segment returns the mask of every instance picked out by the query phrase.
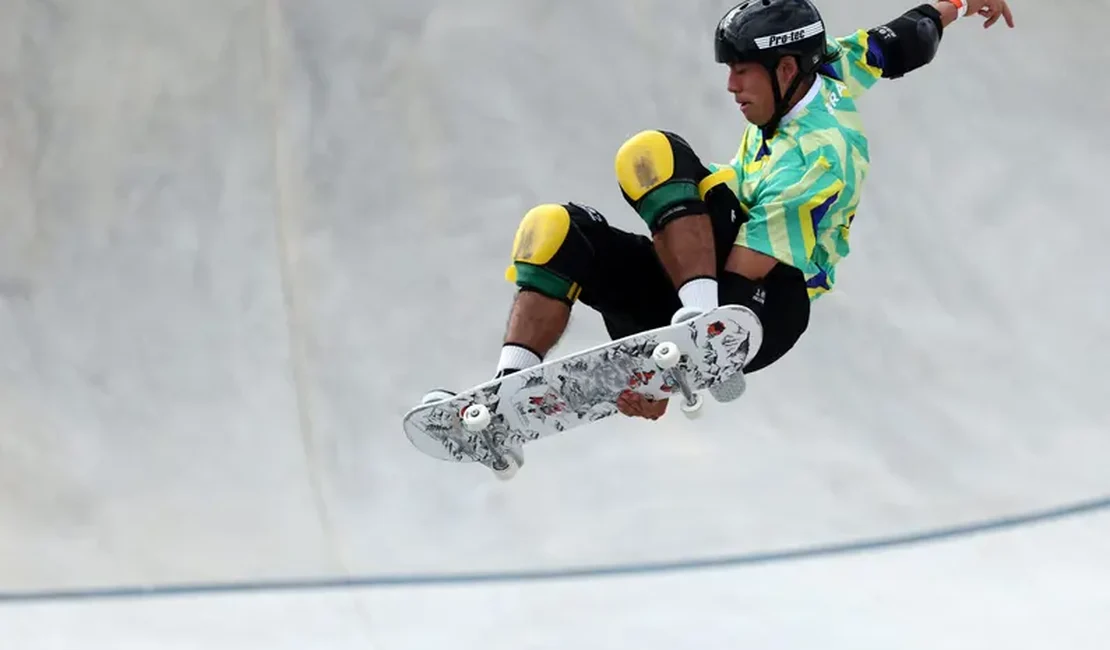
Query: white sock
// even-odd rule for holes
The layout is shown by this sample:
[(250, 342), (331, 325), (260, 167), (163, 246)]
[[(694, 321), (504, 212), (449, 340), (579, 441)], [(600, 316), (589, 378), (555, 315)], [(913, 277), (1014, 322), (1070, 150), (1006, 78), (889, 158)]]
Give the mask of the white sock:
[(540, 363), (542, 359), (528, 349), (516, 345), (508, 344), (502, 347), (501, 352), (496, 371), (499, 372), (505, 369), (510, 369), (521, 370)]
[(700, 277), (689, 281), (679, 288), (678, 293), (680, 300), (685, 307), (692, 307), (706, 311), (709, 311), (718, 307), (718, 283), (716, 279)]

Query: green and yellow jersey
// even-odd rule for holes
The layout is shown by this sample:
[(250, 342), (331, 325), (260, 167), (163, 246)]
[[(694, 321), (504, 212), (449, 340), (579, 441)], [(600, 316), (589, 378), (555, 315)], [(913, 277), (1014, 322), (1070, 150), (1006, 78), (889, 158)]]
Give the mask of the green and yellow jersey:
[(868, 144), (855, 101), (882, 77), (882, 53), (862, 29), (850, 35), (829, 42), (842, 53), (838, 61), (823, 67), (808, 94), (785, 116), (771, 140), (764, 141), (761, 130), (753, 124), (746, 129), (736, 156), (728, 163), (707, 165), (712, 173), (730, 166), (736, 173), (726, 181), (749, 216), (742, 228), (735, 243), (768, 255), (800, 269), (806, 277), (811, 301), (830, 290), (836, 282), (836, 265), (849, 253), (849, 233), (870, 163)]

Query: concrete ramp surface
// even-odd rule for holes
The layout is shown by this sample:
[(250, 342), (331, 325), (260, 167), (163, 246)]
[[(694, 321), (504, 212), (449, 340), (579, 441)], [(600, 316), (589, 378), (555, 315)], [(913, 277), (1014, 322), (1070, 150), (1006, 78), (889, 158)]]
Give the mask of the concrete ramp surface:
[[(1014, 3), (1016, 30), (968, 19), (949, 27), (935, 62), (899, 81), (882, 80), (861, 102), (874, 163), (836, 291), (816, 304), (811, 330), (787, 359), (752, 377), (746, 398), (689, 423), (676, 409), (658, 423), (618, 419), (527, 447), (527, 465), (507, 484), (478, 467), (443, 463), (419, 454), (402, 435), (399, 418), (431, 387), (467, 388), (493, 374), (513, 288), (502, 278), (518, 219), (537, 202), (588, 202), (618, 226), (644, 232), (613, 179), (612, 157), (625, 138), (647, 127), (681, 132), (706, 160), (729, 160), (745, 125), (712, 58), (712, 29), (731, 2), (466, 0), (270, 1), (2, 0), (0, 65), (0, 635), (22, 649), (83, 647), (326, 648), (715, 647), (986, 648), (1101, 647), (1110, 567), (1102, 553), (1110, 444), (1110, 301), (1104, 288), (1110, 131), (1106, 129), (1109, 3)], [(914, 4), (855, 0), (822, 4), (829, 29), (839, 35), (887, 21)], [(580, 306), (556, 354), (604, 339), (600, 318)], [(271, 585), (295, 593), (252, 595)]]

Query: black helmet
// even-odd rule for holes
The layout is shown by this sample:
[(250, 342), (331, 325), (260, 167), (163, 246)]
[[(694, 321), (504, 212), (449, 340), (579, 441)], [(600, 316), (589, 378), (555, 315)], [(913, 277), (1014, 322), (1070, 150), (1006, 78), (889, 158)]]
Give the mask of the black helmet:
[[(804, 79), (815, 72), (824, 64), (836, 59), (838, 54), (835, 49), (829, 47), (821, 14), (811, 0), (744, 0), (726, 13), (719, 22), (715, 34), (714, 45), (716, 62), (728, 64), (752, 62), (762, 64), (770, 74), (776, 102), (776, 114), (764, 132), (771, 133), (784, 113), (786, 98), (792, 96)], [(783, 56), (796, 56), (800, 71), (786, 93), (781, 93), (773, 70)]]

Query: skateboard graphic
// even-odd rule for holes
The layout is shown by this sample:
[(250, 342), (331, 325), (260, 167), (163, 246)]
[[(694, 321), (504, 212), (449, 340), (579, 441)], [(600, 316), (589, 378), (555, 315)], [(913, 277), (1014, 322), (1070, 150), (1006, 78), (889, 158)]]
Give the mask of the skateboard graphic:
[(621, 338), (558, 357), (499, 379), (493, 379), (453, 395), (446, 393), (409, 410), (403, 418), (403, 428), (410, 442), (424, 454), (445, 461), (482, 463), (503, 479), (511, 478), (523, 463), (523, 447), (526, 443), (575, 429), (618, 413), (616, 403), (621, 392), (632, 391), (654, 398), (676, 398), (687, 417), (697, 417), (705, 401), (701, 393), (734, 376), (757, 353), (762, 342), (762, 330), (754, 313), (744, 306), (726, 305), (687, 320)]

